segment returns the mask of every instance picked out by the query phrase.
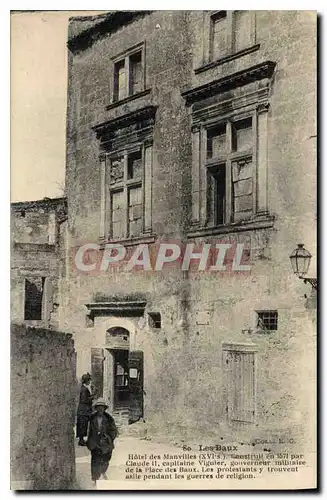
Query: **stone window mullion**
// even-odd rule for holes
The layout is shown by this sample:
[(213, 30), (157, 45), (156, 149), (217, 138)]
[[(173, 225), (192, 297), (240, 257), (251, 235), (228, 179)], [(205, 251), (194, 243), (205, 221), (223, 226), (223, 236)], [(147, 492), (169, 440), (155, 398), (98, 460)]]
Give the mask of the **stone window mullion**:
[(153, 145), (152, 141), (147, 141), (149, 142), (145, 143), (142, 149), (143, 175), (143, 180), (142, 184), (143, 190), (143, 201), (144, 199), (143, 208), (143, 230), (147, 233), (151, 233), (152, 229), (152, 180), (153, 158)]
[(126, 238), (129, 236), (129, 195), (127, 183), (128, 175), (128, 154), (125, 150), (124, 155), (124, 180), (123, 184), (124, 184), (123, 190), (124, 194), (124, 203), (125, 209), (124, 226), (123, 233)]
[(106, 192), (106, 155), (101, 155), (100, 158), (100, 232), (100, 238), (103, 239), (106, 237), (106, 227), (108, 227), (106, 224), (106, 197), (107, 199)]
[(227, 153), (226, 166), (226, 175), (225, 179), (226, 183), (226, 225), (232, 222), (233, 207), (232, 206), (232, 173), (231, 171), (232, 167), (232, 163), (230, 157), (232, 150), (232, 125), (230, 121), (227, 121), (226, 126)]
[(256, 214), (257, 200), (257, 185), (258, 157), (257, 159), (258, 153), (258, 115), (256, 110), (252, 116), (252, 132), (253, 136), (252, 161), (252, 187), (253, 207), (252, 211), (253, 215)]
[(264, 215), (268, 213), (268, 105), (264, 105), (259, 107), (257, 111), (258, 117), (258, 147), (257, 170), (257, 215)]
[(207, 176), (208, 174), (206, 166), (205, 168), (206, 163), (207, 145), (207, 130), (203, 125), (200, 130), (200, 160), (201, 158), (200, 165), (201, 165), (200, 172), (199, 185), (200, 189), (199, 194), (200, 201), (199, 206), (200, 225), (205, 226), (207, 222)]
[(198, 224), (200, 220), (200, 174), (201, 162), (200, 151), (201, 151), (200, 144), (201, 146), (200, 137), (200, 126), (194, 126), (192, 130), (192, 224)]
[(126, 79), (125, 78), (126, 87), (125, 94), (127, 98), (131, 93), (131, 84), (130, 65), (130, 58), (128, 55), (125, 59), (125, 63)]

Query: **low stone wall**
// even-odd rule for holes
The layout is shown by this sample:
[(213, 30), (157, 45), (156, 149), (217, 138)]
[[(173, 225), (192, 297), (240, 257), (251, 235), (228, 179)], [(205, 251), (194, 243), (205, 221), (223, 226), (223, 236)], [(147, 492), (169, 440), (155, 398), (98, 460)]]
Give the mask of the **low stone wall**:
[(74, 430), (76, 401), (76, 355), (71, 335), (50, 331), (45, 329), (27, 328), (23, 325), (13, 325), (11, 331), (11, 484), (13, 490), (16, 484), (29, 484), (29, 490), (32, 481), (34, 490), (53, 490), (74, 488), (75, 474)]

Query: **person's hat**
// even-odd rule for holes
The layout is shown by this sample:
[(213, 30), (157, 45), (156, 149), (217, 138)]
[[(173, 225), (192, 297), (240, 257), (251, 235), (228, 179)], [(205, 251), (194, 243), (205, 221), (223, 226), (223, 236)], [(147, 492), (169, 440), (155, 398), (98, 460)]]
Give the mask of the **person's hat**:
[(95, 404), (93, 404), (95, 408), (98, 406), (105, 406), (103, 407), (108, 408), (108, 405), (104, 398), (99, 398), (93, 403)]
[(82, 383), (88, 383), (91, 379), (92, 378), (90, 374), (88, 373), (84, 374), (82, 376)]

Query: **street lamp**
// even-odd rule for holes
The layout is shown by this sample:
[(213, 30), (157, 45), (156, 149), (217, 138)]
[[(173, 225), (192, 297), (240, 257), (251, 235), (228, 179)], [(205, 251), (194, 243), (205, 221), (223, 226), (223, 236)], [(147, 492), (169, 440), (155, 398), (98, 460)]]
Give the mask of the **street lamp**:
[(317, 291), (317, 278), (311, 278), (305, 277), (308, 271), (312, 257), (309, 251), (304, 248), (304, 244), (298, 244), (298, 247), (291, 253), (290, 258), (291, 263), (293, 271), (300, 279), (303, 279), (304, 283), (310, 283), (313, 288)]

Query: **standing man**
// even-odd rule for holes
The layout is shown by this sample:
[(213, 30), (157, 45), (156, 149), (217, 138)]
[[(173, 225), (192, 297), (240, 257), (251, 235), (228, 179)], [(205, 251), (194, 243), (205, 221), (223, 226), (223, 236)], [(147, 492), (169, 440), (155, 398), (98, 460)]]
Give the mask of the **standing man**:
[(77, 428), (76, 430), (77, 438), (79, 438), (78, 444), (81, 446), (86, 446), (86, 443), (84, 439), (87, 435), (88, 428), (88, 424), (92, 411), (92, 401), (93, 399), (91, 387), (91, 375), (89, 373), (82, 375), (82, 385), (81, 385), (79, 402), (77, 412)]
[(99, 398), (94, 404), (94, 408), (95, 412), (91, 415), (87, 445), (91, 453), (91, 473), (92, 479), (95, 483), (102, 476), (103, 479), (107, 479), (106, 472), (107, 471), (114, 447), (114, 441), (118, 434), (118, 431), (112, 416), (104, 411), (109, 407), (103, 398)]

